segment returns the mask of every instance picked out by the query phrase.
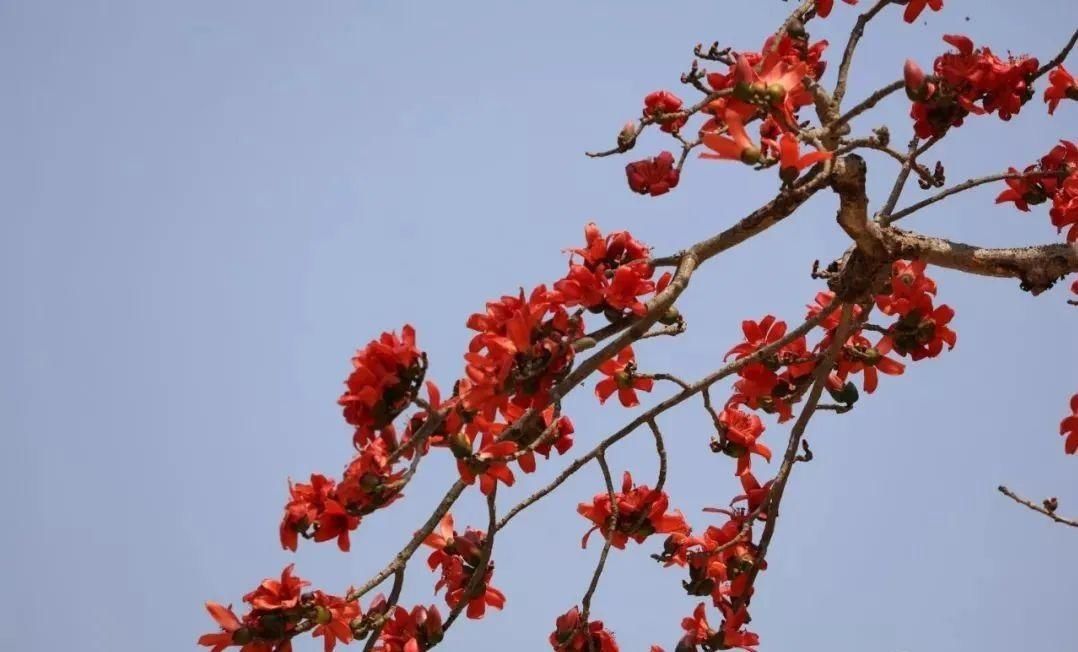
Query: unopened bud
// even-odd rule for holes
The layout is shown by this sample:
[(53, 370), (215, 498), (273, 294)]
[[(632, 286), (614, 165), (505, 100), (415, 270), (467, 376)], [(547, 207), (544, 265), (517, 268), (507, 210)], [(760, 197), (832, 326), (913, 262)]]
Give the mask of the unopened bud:
[(924, 99), (925, 75), (923, 71), (916, 62), (911, 59), (907, 59), (904, 66), (904, 80), (907, 96), (912, 100)]
[(329, 623), (332, 619), (332, 613), (325, 607), (320, 605), (316, 607), (315, 614), (315, 621), (319, 624), (323, 625)]
[(592, 348), (596, 346), (597, 342), (594, 338), (588, 337), (581, 337), (573, 342), (573, 350), (576, 352), (584, 351)]
[(767, 94), (772, 104), (776, 104), (780, 103), (785, 99), (787, 92), (785, 86), (780, 83), (772, 83), (767, 88)]
[(253, 633), (248, 627), (242, 627), (236, 630), (232, 634), (232, 642), (238, 645), (245, 645), (249, 643), (253, 640)]
[(674, 306), (670, 306), (658, 320), (661, 323), (665, 325), (673, 325), (679, 322), (681, 318), (679, 310)]
[(627, 122), (620, 131), (617, 137), (617, 146), (623, 151), (631, 149), (635, 144), (637, 134), (635, 126), (633, 122)]
[(744, 164), (753, 165), (760, 161), (762, 154), (760, 149), (753, 146), (745, 148), (740, 155), (740, 159)]

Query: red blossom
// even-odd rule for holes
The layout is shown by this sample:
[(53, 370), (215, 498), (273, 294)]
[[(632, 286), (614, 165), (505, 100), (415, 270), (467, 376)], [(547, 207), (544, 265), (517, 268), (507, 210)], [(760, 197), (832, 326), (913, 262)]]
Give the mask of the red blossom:
[(485, 495), (491, 495), (499, 481), (508, 486), (512, 486), (515, 481), (514, 475), (505, 462), (506, 458), (516, 452), (518, 447), (516, 443), (511, 441), (497, 441), (493, 435), (484, 433), (478, 453), (471, 454), (472, 442), (466, 435), (459, 440), (467, 443), (459, 450), (454, 447), (454, 453), (458, 455), (457, 466), (461, 479), (467, 484), (473, 484), (478, 477), (481, 492)]
[(324, 637), (324, 652), (332, 652), (338, 642), (347, 645), (354, 639), (350, 624), (360, 616), (360, 609), (358, 604), (353, 601), (326, 594), (321, 591), (314, 591), (312, 598), (315, 608), (315, 621), (317, 625), (311, 632), (313, 637)]
[(1078, 394), (1075, 394), (1070, 401), (1070, 407), (1072, 414), (1063, 419), (1060, 425), (1060, 434), (1065, 437), (1065, 450), (1066, 454), (1075, 454), (1078, 450)]
[(1078, 83), (1062, 64), (1049, 73), (1050, 86), (1045, 90), (1044, 99), (1048, 106), (1048, 113), (1053, 115), (1059, 103), (1064, 99), (1078, 100)]
[(653, 533), (673, 533), (688, 534), (690, 529), (680, 511), (667, 512), (669, 498), (664, 492), (650, 489), (647, 485), (634, 486), (630, 472), (625, 472), (621, 491), (613, 494), (619, 511), (614, 530), (610, 531), (610, 520), (614, 512), (608, 492), (595, 495), (591, 503), (580, 503), (577, 512), (593, 523), (594, 527), (585, 534), (582, 541), (582, 547), (586, 546), (590, 534), (598, 529), (604, 537), (610, 536), (612, 546), (622, 550), (630, 538), (640, 544)]
[(937, 12), (943, 9), (943, 0), (908, 0), (903, 16), (906, 23), (913, 23), (927, 6)]
[[(824, 18), (828, 17), (832, 10), (834, 4), (834, 0), (817, 0), (815, 5), (817, 14), (820, 18)], [(845, 3), (851, 5), (856, 5), (859, 0), (844, 0)]]
[(619, 652), (619, 648), (615, 641), (612, 633), (604, 628), (602, 621), (584, 621), (578, 609), (575, 605), (572, 609), (557, 618), (555, 630), (549, 635), (549, 641), (553, 649), (557, 652)]
[(771, 450), (759, 441), (765, 429), (761, 419), (756, 414), (747, 412), (728, 405), (719, 416), (719, 423), (725, 443), (721, 451), (737, 460), (736, 475), (740, 476), (748, 473), (751, 465), (750, 454), (756, 454), (771, 462)]
[[(683, 104), (682, 100), (672, 93), (665, 90), (660, 90), (649, 94), (645, 98), (645, 106), (643, 110), (644, 117), (657, 117), (661, 115), (674, 113), (679, 111)], [(688, 121), (685, 116), (664, 117), (658, 121), (661, 131), (669, 133), (676, 133)]]
[(779, 174), (784, 183), (791, 184), (796, 180), (802, 171), (832, 157), (832, 152), (818, 150), (801, 156), (798, 138), (792, 134), (783, 134), (780, 141)]
[(366, 347), (358, 351), (352, 360), (353, 370), (346, 382), (346, 390), (337, 401), (342, 406), (345, 420), (356, 428), (355, 440), (357, 445), (365, 443), (375, 431), (391, 426), (395, 417), (408, 406), (423, 378), (424, 369), (422, 354), (416, 346), (415, 330), (409, 325), (405, 325), (399, 338), (394, 332), (383, 333), (379, 339), (371, 341)]
[(668, 151), (663, 151), (654, 158), (640, 160), (627, 164), (625, 169), (629, 187), (635, 192), (655, 196), (663, 195), (678, 185), (680, 174), (679, 170), (675, 167), (675, 159), (672, 153)]
[(626, 347), (614, 358), (604, 361), (597, 370), (608, 377), (596, 383), (595, 393), (602, 404), (612, 395), (617, 392), (619, 400), (624, 407), (633, 407), (640, 404), (635, 390), (647, 392), (652, 390), (654, 383), (653, 379), (636, 375), (635, 355), (631, 347)]
[[(374, 648), (375, 652), (426, 652), (442, 641), (444, 635), (442, 618), (436, 606), (425, 607), (417, 606), (410, 611), (400, 606), (395, 606), (390, 617), (386, 622), (380, 635), (378, 645)], [(371, 612), (377, 608), (372, 603)]]

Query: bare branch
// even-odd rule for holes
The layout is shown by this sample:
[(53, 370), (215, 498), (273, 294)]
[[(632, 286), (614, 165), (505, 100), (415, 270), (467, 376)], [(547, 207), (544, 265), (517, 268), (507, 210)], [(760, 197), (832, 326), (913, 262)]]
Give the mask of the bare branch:
[(833, 96), (835, 105), (840, 106), (846, 91), (847, 81), (855, 50), (859, 41), (862, 37), (867, 23), (888, 5), (892, 4), (892, 0), (879, 0), (876, 4), (867, 11), (859, 16), (852, 30), (845, 49), (839, 69), (835, 90)]
[(1025, 506), (1052, 519), (1053, 521), (1073, 527), (1078, 527), (1078, 520), (1074, 520), (1062, 517), (1056, 514), (1054, 509), (1050, 510), (1045, 507), (1037, 505), (1031, 501), (1021, 497), (1005, 486), (999, 485), (998, 491), (1016, 502)]

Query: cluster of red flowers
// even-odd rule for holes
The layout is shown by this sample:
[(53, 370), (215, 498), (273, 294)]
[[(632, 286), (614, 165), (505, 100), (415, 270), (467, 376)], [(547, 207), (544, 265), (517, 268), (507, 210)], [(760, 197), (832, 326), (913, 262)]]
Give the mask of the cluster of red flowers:
[(904, 70), (906, 92), (913, 102), (911, 113), (916, 134), (923, 138), (943, 136), (949, 128), (960, 126), (966, 116), (997, 112), (1001, 119), (1008, 120), (1020, 111), (1022, 105), (1033, 97), (1032, 80), (1039, 67), (1038, 59), (1026, 56), (1010, 57), (1005, 62), (985, 47), (977, 49), (968, 37), (960, 35), (946, 35), (942, 38), (959, 51), (944, 53), (935, 59), (932, 76), (927, 76), (915, 62), (907, 60)]
[(1078, 450), (1078, 393), (1070, 398), (1070, 407), (1072, 414), (1063, 419), (1060, 425), (1060, 434), (1065, 437), (1065, 452), (1068, 454), (1075, 454)]
[(1048, 105), (1048, 111), (1050, 115), (1054, 114), (1056, 108), (1063, 99), (1078, 100), (1078, 82), (1064, 66), (1060, 65), (1049, 73), (1049, 80), (1050, 86), (1045, 90), (1044, 100)]
[(877, 353), (882, 355), (891, 349), (903, 356), (908, 356), (915, 361), (938, 356), (946, 343), (950, 349), (956, 345), (957, 336), (948, 326), (955, 314), (952, 308), (944, 304), (936, 307), (933, 300), (936, 290), (936, 283), (925, 275), (926, 264), (922, 261), (897, 261), (893, 264), (890, 286), (890, 293), (876, 296), (876, 305), (883, 314), (898, 317), (887, 329), (886, 335), (877, 346)]
[[(1052, 207), (1049, 212), (1052, 224), (1061, 232), (1067, 228), (1067, 242), (1078, 242), (1078, 147), (1074, 142), (1063, 140), (1057, 145), (1035, 165), (1027, 167), (1021, 175), (1005, 180), (1009, 188), (996, 197), (996, 203), (1013, 202), (1019, 210), (1029, 211), (1029, 206), (1051, 201)], [(1020, 174), (1014, 167), (1008, 171), (1013, 175)]]
[[(701, 110), (710, 117), (699, 129), (700, 140), (710, 151), (700, 155), (704, 158), (734, 160), (762, 167), (777, 166), (782, 180), (791, 185), (802, 171), (832, 157), (830, 152), (817, 150), (801, 155), (797, 114), (800, 108), (813, 102), (802, 80), (807, 76), (818, 80), (826, 67), (821, 57), (828, 42), (822, 41), (810, 45), (803, 32), (791, 32), (776, 41), (774, 37), (768, 38), (760, 52), (745, 51), (733, 55), (734, 61), (725, 72), (706, 73), (707, 84), (714, 93), (723, 93)], [(626, 173), (630, 188), (640, 194), (661, 195), (676, 187), (679, 179), (680, 166), (671, 152), (663, 151), (658, 156), (628, 163)], [(687, 122), (681, 99), (669, 91), (661, 90), (648, 95), (644, 102), (644, 117), (658, 123), (664, 132), (679, 133)], [(619, 138), (619, 147), (627, 149), (634, 145), (637, 130), (629, 123)], [(755, 120), (761, 120), (759, 145), (748, 135), (745, 126)]]
[(706, 620), (704, 603), (699, 605), (692, 616), (683, 620), (682, 626), (686, 633), (678, 644), (677, 650), (691, 650), (700, 645), (709, 650), (738, 648), (749, 650), (759, 642), (759, 637), (744, 627), (750, 621), (747, 606), (753, 592), (752, 583), (753, 569), (765, 570), (768, 564), (759, 557), (757, 546), (753, 542), (752, 526), (754, 521), (765, 516), (759, 513), (771, 486), (760, 487), (752, 473), (745, 473), (741, 478), (747, 494), (734, 500), (749, 500), (749, 510), (708, 509), (727, 516), (726, 522), (720, 526), (711, 525), (699, 536), (672, 535), (666, 541), (663, 554), (655, 557), (667, 565), (688, 566), (689, 577), (682, 585), (691, 596), (711, 596), (713, 605), (720, 610), (723, 620), (718, 630), (711, 629)]
[(619, 648), (611, 632), (606, 629), (601, 621), (585, 621), (578, 608), (575, 606), (567, 612), (556, 619), (555, 630), (550, 634), (549, 641), (553, 649), (558, 652), (619, 652)]
[[(943, 9), (943, 0), (906, 0), (906, 6), (903, 16), (905, 22), (912, 23), (919, 17), (926, 7), (938, 12)], [(826, 18), (831, 12), (834, 5), (834, 0), (816, 0), (816, 12), (819, 17)], [(854, 5), (858, 4), (858, 0), (843, 0), (847, 4)]]
[(585, 229), (586, 246), (570, 250), (569, 273), (553, 285), (564, 307), (580, 306), (594, 313), (602, 313), (612, 322), (630, 315), (644, 315), (646, 308), (640, 297), (655, 292), (660, 292), (669, 284), (670, 274), (665, 274), (656, 282), (652, 280), (654, 269), (648, 259), (650, 250), (646, 245), (634, 239), (628, 231), (613, 232), (604, 237), (594, 223), (589, 223)]
[[(443, 622), (438, 608), (433, 605), (429, 607), (417, 606), (410, 611), (400, 606), (394, 606), (384, 625), (374, 652), (427, 652), (443, 640)], [(371, 604), (370, 613), (383, 614), (386, 610), (385, 600), (380, 596)]]
[(391, 332), (383, 333), (380, 338), (369, 343), (352, 358), (353, 370), (346, 382), (346, 390), (337, 401), (343, 408), (344, 419), (356, 429), (354, 440), (357, 446), (369, 440), (375, 432), (386, 429), (392, 430), (392, 422), (411, 402), (423, 380), (426, 368), (424, 355), (416, 348), (415, 331), (409, 324), (402, 329), (402, 337)]
[[(792, 417), (791, 403), (797, 399), (809, 383), (816, 361), (807, 349), (805, 337), (800, 337), (779, 349), (744, 366), (738, 371), (739, 379), (734, 385), (735, 392), (727, 403), (727, 409), (743, 405), (755, 410), (778, 414), (780, 423)], [(726, 360), (733, 356), (738, 360), (754, 354), (758, 349), (776, 343), (786, 335), (787, 325), (770, 314), (759, 321), (746, 320), (741, 324), (745, 340), (732, 348), (726, 355)], [(756, 429), (755, 425), (748, 423), (740, 416), (731, 413), (727, 419), (729, 424), (737, 424), (737, 429), (747, 435)], [(762, 430), (762, 426), (750, 439), (754, 439)], [(739, 453), (732, 456), (741, 458)]]
[(620, 403), (625, 407), (633, 407), (639, 404), (639, 399), (635, 390), (651, 392), (655, 381), (650, 377), (638, 375), (636, 371), (635, 355), (631, 347), (626, 347), (615, 357), (605, 361), (599, 366), (598, 371), (607, 377), (596, 384), (595, 393), (602, 404), (616, 392)]
[[(630, 538), (641, 544), (649, 536), (656, 533), (675, 533), (686, 535), (691, 531), (679, 509), (668, 513), (669, 499), (664, 491), (651, 489), (646, 485), (634, 485), (630, 472), (624, 472), (621, 491), (613, 494), (613, 503), (608, 492), (595, 495), (591, 503), (580, 503), (576, 511), (595, 525), (582, 538), (582, 547), (586, 546), (591, 533), (598, 530), (605, 538), (609, 537), (612, 547), (623, 549)], [(617, 521), (612, 523), (615, 503), (617, 508)]]
[(291, 652), (291, 639), (301, 632), (311, 630), (314, 637), (324, 637), (325, 651), (332, 652), (337, 642), (348, 644), (353, 640), (353, 625), (360, 617), (360, 607), (355, 601), (326, 594), (320, 591), (301, 593), (301, 589), (309, 583), (292, 574), (293, 566), (289, 565), (282, 573), (280, 579), (266, 579), (255, 589), (242, 598), (251, 607), (241, 619), (231, 609), (211, 601), (206, 603), (207, 609), (222, 631), (202, 635), (197, 642), (201, 645), (212, 648), (212, 652), (220, 652), (230, 647), (239, 647), (242, 652)]
[[(701, 154), (702, 158), (733, 160), (764, 167), (778, 164), (781, 178), (791, 184), (803, 170), (831, 157), (830, 152), (818, 151), (801, 157), (799, 150), (797, 114), (801, 107), (812, 104), (812, 97), (802, 81), (807, 77), (815, 79), (822, 75), (825, 66), (820, 57), (827, 44), (825, 40), (810, 46), (805, 38), (787, 34), (777, 41), (770, 37), (760, 52), (743, 52), (738, 54), (726, 73), (713, 72), (707, 75), (708, 84), (716, 91), (730, 90), (730, 94), (712, 101), (704, 110), (713, 117), (700, 128), (701, 142), (712, 151)], [(757, 146), (746, 132), (745, 125), (756, 119), (761, 120), (761, 144)]]
[(502, 592), (490, 585), (494, 569), (493, 563), (487, 561), (482, 577), (471, 596), (465, 596), (471, 579), (483, 562), (483, 550), (486, 540), (484, 532), (468, 528), (462, 535), (455, 532), (452, 514), (447, 514), (441, 521), (437, 529), (424, 540), (424, 544), (434, 549), (428, 559), (428, 564), (432, 570), (440, 568), (442, 575), (435, 587), (435, 592), (446, 587), (446, 603), (454, 609), (461, 600), (468, 598), (466, 613), (469, 618), (478, 619), (484, 617), (487, 606), (501, 610), (505, 603), (505, 597)]

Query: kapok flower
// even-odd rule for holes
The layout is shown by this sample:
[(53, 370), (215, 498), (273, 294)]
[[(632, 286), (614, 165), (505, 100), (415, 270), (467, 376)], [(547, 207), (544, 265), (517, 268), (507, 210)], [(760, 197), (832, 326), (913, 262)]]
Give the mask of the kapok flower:
[(890, 327), (888, 336), (893, 342), (894, 350), (903, 356), (908, 355), (915, 361), (938, 356), (945, 342), (951, 350), (955, 347), (957, 336), (948, 326), (955, 313), (948, 305), (942, 305), (929, 312), (923, 313), (919, 310), (913, 310)]
[(212, 648), (212, 652), (220, 652), (233, 645), (243, 646), (243, 652), (262, 652), (256, 648), (248, 648), (253, 644), (251, 632), (243, 624), (235, 614), (230, 607), (225, 607), (215, 602), (208, 601), (205, 605), (212, 618), (216, 621), (222, 630), (221, 632), (204, 634), (198, 640), (198, 644), (204, 646)]
[[(826, 18), (831, 12), (834, 4), (834, 0), (816, 0), (816, 13), (821, 18)], [(859, 0), (844, 0), (845, 3), (851, 5), (856, 5)]]
[(553, 649), (557, 652), (619, 652), (619, 648), (614, 639), (613, 634), (604, 628), (602, 621), (584, 621), (578, 609), (575, 605), (572, 609), (557, 618), (555, 630), (549, 635), (549, 641)]
[[(761, 486), (755, 476), (750, 472), (746, 472), (740, 475), (740, 479), (744, 493), (735, 497), (731, 501), (731, 506), (738, 502), (745, 501), (745, 509), (750, 513), (757, 511), (767, 500), (774, 480), (769, 481)], [(766, 510), (759, 513), (758, 518), (762, 520), (766, 520), (768, 515)]]
[(280, 580), (266, 579), (255, 589), (244, 596), (243, 600), (251, 604), (254, 609), (264, 612), (277, 611), (294, 608), (298, 605), (301, 595), (301, 588), (310, 584), (306, 581), (293, 575), (294, 564), (290, 564), (282, 572)]
[[(375, 648), (379, 652), (426, 652), (442, 641), (444, 635), (442, 618), (436, 606), (425, 607), (417, 606), (410, 611), (400, 606), (395, 606), (391, 616), (386, 622), (379, 639), (379, 647)], [(370, 611), (376, 610), (373, 603)]]
[(650, 392), (654, 384), (653, 379), (636, 375), (635, 355), (631, 346), (627, 346), (615, 357), (604, 362), (598, 367), (599, 371), (608, 377), (596, 383), (595, 393), (601, 404), (617, 391), (619, 400), (624, 407), (634, 407), (640, 403), (635, 390)]
[(700, 154), (700, 158), (727, 160), (737, 160), (750, 165), (758, 163), (762, 155), (760, 148), (754, 144), (747, 134), (742, 117), (736, 111), (726, 110), (723, 117), (728, 135), (721, 135), (714, 131), (706, 131), (701, 134), (702, 143), (715, 153), (705, 152)]
[(875, 300), (878, 307), (885, 315), (905, 315), (914, 310), (920, 310), (923, 314), (932, 310), (932, 296), (938, 291), (935, 282), (925, 274), (927, 264), (924, 260), (900, 261), (893, 262), (890, 283), (891, 293), (884, 295), (878, 295)]
[(1062, 420), (1060, 427), (1060, 434), (1065, 437), (1065, 450), (1066, 454), (1075, 454), (1078, 450), (1078, 393), (1070, 399), (1070, 407), (1072, 414)]
[(763, 347), (781, 340), (787, 332), (787, 324), (772, 315), (766, 315), (760, 321), (746, 320), (742, 321), (742, 329), (745, 340), (732, 348), (724, 355), (724, 360), (728, 360), (734, 354), (738, 360), (751, 354)]
[[(660, 90), (649, 94), (645, 98), (645, 106), (643, 110), (644, 117), (655, 117), (666, 114), (672, 114), (678, 112), (681, 108), (683, 103), (681, 99), (671, 92), (664, 90)], [(675, 133), (687, 122), (687, 117), (683, 116), (662, 117), (658, 121), (661, 130), (668, 133)]]
[[(460, 451), (454, 446), (453, 453), (458, 455), (457, 462), (458, 471), (465, 484), (473, 484), (478, 477), (481, 492), (488, 496), (492, 494), (498, 481), (510, 487), (515, 483), (514, 475), (507, 465), (506, 458), (516, 452), (518, 447), (516, 443), (511, 441), (496, 441), (494, 436), (484, 432), (478, 453), (471, 454), (472, 443), (463, 432), (457, 440), (463, 439), (467, 446), (462, 446)], [(467, 453), (461, 454), (466, 449)]]
[(794, 134), (786, 133), (780, 138), (780, 149), (779, 174), (782, 181), (788, 185), (793, 183), (803, 170), (832, 157), (832, 153), (824, 150), (817, 150), (801, 156), (798, 139)]
[(358, 527), (360, 518), (347, 512), (337, 499), (335, 481), (318, 474), (311, 474), (311, 484), (297, 483), (288, 483), (291, 499), (285, 507), (285, 513), (280, 526), (280, 537), (283, 548), (296, 551), (299, 533), (307, 534), (308, 528), (315, 527), (313, 539), (320, 542), (337, 539), (339, 549), (346, 552), (350, 549), (349, 533)]
[(878, 374), (895, 375), (903, 375), (906, 365), (885, 356), (894, 348), (892, 340), (885, 336), (873, 347), (864, 335), (855, 334), (848, 339), (834, 374), (830, 379), (833, 389), (840, 390), (850, 374), (863, 373), (863, 390), (870, 395), (878, 388)]
[(663, 195), (679, 185), (680, 172), (675, 166), (675, 159), (672, 153), (668, 151), (662, 151), (658, 156), (629, 163), (625, 168), (628, 184), (634, 192), (656, 196)]
[(1045, 90), (1044, 100), (1048, 105), (1048, 114), (1053, 114), (1059, 103), (1064, 99), (1078, 100), (1078, 83), (1062, 64), (1049, 73), (1049, 81), (1051, 85)]
[(313, 637), (324, 637), (324, 652), (332, 652), (338, 642), (347, 645), (353, 640), (353, 635), (351, 623), (360, 616), (360, 608), (357, 602), (326, 594), (321, 591), (315, 591), (311, 597), (315, 606), (315, 621), (317, 625), (311, 632)]
[(425, 368), (422, 354), (416, 346), (415, 330), (411, 325), (404, 325), (400, 338), (393, 332), (383, 333), (379, 339), (371, 341), (352, 358), (353, 370), (346, 382), (346, 390), (337, 401), (342, 406), (345, 420), (356, 428), (355, 439), (356, 446), (365, 443), (375, 431), (391, 426), (392, 422), (410, 403), (423, 379)]
[(943, 0), (909, 0), (906, 6), (903, 17), (906, 23), (913, 23), (924, 10), (926, 6), (937, 12), (943, 9)]
[(769, 462), (771, 458), (771, 452), (769, 448), (758, 441), (765, 429), (761, 419), (756, 414), (744, 411), (728, 405), (719, 416), (719, 423), (725, 443), (721, 451), (737, 460), (737, 466), (736, 475), (740, 476), (750, 471), (750, 454), (756, 453)]
[(653, 533), (673, 533), (688, 534), (690, 529), (679, 509), (668, 513), (669, 499), (665, 492), (650, 489), (647, 485), (634, 486), (630, 472), (625, 472), (621, 492), (613, 494), (619, 511), (612, 531), (610, 527), (613, 510), (610, 495), (606, 492), (594, 496), (592, 502), (578, 504), (577, 512), (595, 524), (582, 538), (582, 547), (586, 546), (590, 534), (597, 530), (605, 537), (610, 536), (611, 545), (622, 550), (630, 538), (640, 544)]
[[(1015, 176), (1005, 179), (1008, 189), (999, 194), (994, 203), (1013, 202), (1018, 209), (1024, 212), (1029, 212), (1031, 204), (1036, 205), (1044, 202), (1048, 198), (1039, 180), (1032, 177), (1022, 176)], [(1019, 174), (1018, 170), (1012, 167), (1007, 171), (1012, 175)], [(1027, 173), (1036, 171), (1036, 166), (1032, 166), (1026, 170)]]

